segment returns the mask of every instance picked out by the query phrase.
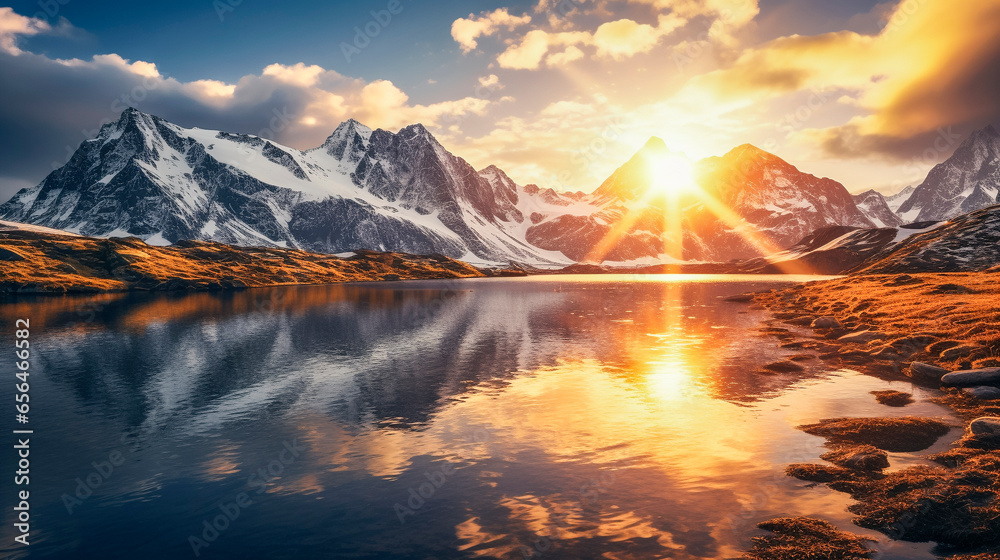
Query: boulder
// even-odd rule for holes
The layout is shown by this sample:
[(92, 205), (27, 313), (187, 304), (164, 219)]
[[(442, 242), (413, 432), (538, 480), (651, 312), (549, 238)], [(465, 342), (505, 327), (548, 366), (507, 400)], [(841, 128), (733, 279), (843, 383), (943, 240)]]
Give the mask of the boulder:
[(1000, 440), (1000, 418), (996, 417), (983, 417), (975, 420), (971, 423), (971, 430), (973, 435), (983, 439), (994, 440)]
[(810, 326), (815, 329), (831, 329), (840, 328), (841, 326), (840, 322), (836, 318), (828, 316), (818, 317), (812, 322)]
[(983, 400), (996, 400), (1000, 399), (1000, 388), (988, 386), (979, 386), (975, 387), (971, 387), (963, 389), (964, 393), (975, 398)]
[(1000, 367), (956, 371), (945, 375), (940, 379), (944, 385), (968, 387), (975, 386), (1000, 386)]
[(909, 377), (931, 381), (940, 382), (943, 376), (949, 373), (949, 370), (930, 364), (919, 362), (913, 362), (905, 374)]

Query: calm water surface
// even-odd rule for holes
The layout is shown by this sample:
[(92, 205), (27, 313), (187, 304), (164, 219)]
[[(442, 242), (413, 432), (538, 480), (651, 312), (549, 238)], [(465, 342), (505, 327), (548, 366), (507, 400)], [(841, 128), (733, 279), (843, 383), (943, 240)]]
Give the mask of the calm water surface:
[[(801, 278), (684, 276), (680, 277), (581, 276), (277, 288), (225, 294), (131, 295), (16, 300), (0, 305), (2, 325), (30, 317), (32, 350), (31, 554), (11, 547), (13, 512), (4, 506), (1, 550), (15, 558), (226, 558), (518, 558), (711, 559), (735, 557), (748, 548), (757, 522), (780, 515), (813, 515), (854, 531), (881, 537), (851, 526), (848, 496), (783, 476), (787, 463), (818, 461), (824, 440), (799, 432), (794, 426), (832, 416), (923, 414), (948, 417), (922, 389), (831, 369), (814, 360), (801, 375), (762, 375), (757, 368), (790, 353), (756, 331), (768, 314), (720, 298)], [(914, 391), (919, 402), (901, 410), (878, 405), (868, 391), (886, 388)], [(932, 558), (927, 546), (884, 543), (882, 558)], [(951, 436), (924, 453), (891, 455), (894, 468), (926, 462), (923, 456), (946, 447)], [(14, 471), (11, 453), (3, 453), (3, 472)], [(0, 398), (12, 400), (13, 383), (5, 383)], [(14, 491), (4, 474), (4, 504)]]

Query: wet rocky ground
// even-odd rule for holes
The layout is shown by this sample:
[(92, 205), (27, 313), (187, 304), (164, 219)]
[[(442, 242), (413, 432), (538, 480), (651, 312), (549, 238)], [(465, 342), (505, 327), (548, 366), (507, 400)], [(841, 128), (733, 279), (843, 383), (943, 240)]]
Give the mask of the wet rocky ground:
[[(909, 416), (877, 418), (825, 418), (799, 428), (826, 439), (830, 451), (817, 459), (823, 462), (789, 465), (786, 474), (850, 494), (856, 502), (851, 508), (858, 526), (880, 531), (897, 540), (938, 543), (935, 551), (945, 557), (975, 560), (997, 559), (1000, 548), (1000, 273), (980, 273), (853, 276), (732, 298), (772, 310), (774, 319), (761, 330), (763, 335), (775, 337), (784, 348), (823, 360), (830, 366), (849, 368), (887, 379), (908, 379), (916, 385), (941, 389), (936, 402), (951, 407), (963, 421), (964, 435), (949, 450), (929, 456), (934, 465), (891, 470), (888, 452), (914, 452), (928, 449), (952, 427), (938, 419)], [(757, 538), (748, 559), (791, 558), (846, 559), (875, 557), (863, 539), (814, 519), (786, 518), (760, 524), (770, 534)], [(885, 406), (904, 407), (913, 402), (912, 394), (881, 390), (872, 396)], [(763, 374), (796, 370), (795, 356), (769, 366)]]

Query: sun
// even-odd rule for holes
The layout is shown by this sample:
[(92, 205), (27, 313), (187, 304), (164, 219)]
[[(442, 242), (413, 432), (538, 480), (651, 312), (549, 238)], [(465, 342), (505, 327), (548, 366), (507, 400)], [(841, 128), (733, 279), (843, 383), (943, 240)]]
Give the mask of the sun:
[(676, 195), (686, 193), (695, 189), (694, 166), (691, 160), (681, 155), (671, 154), (658, 154), (647, 158), (647, 167), (652, 191), (656, 194)]

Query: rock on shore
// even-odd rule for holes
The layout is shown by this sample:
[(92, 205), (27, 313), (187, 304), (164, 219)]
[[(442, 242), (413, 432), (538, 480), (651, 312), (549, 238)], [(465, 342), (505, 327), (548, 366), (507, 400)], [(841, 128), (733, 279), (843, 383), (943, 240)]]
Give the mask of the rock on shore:
[(996, 386), (1000, 385), (1000, 367), (969, 370), (957, 371), (946, 374), (941, 379), (943, 384), (949, 386)]

